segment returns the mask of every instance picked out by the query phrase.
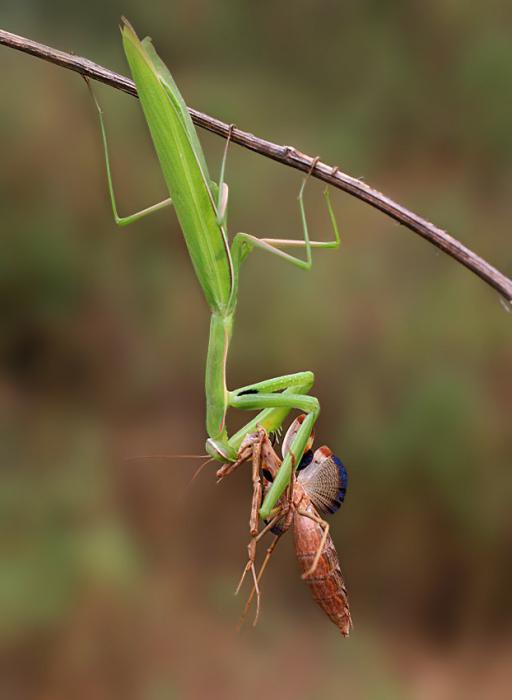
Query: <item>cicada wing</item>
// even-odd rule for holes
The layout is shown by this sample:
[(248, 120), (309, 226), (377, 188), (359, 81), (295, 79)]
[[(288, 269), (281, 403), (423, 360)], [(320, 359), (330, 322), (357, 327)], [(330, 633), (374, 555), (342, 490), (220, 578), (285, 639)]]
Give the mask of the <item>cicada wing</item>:
[[(344, 636), (348, 636), (352, 623), (347, 592), (342, 575), (336, 550), (332, 538), (328, 534), (316, 570), (305, 579), (314, 599), (333, 623), (337, 626)], [(321, 525), (310, 518), (296, 513), (294, 517), (294, 534), (296, 553), (302, 573), (306, 573), (312, 565), (322, 541), (323, 531)], [(306, 508), (306, 512), (317, 515), (311, 502)]]
[(317, 510), (324, 515), (336, 512), (345, 498), (348, 480), (347, 471), (339, 458), (325, 445), (316, 450), (311, 461), (298, 475), (299, 482)]

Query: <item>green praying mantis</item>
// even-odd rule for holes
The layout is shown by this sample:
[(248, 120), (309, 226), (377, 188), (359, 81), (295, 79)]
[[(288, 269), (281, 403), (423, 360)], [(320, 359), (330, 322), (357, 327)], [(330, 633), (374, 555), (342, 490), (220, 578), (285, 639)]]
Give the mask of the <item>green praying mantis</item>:
[[(304, 205), (303, 196), (307, 175), (303, 182), (298, 198), (304, 238), (300, 240), (259, 238), (246, 233), (236, 233), (230, 245), (226, 231), (226, 218), (228, 191), (224, 176), (229, 138), (224, 151), (218, 184), (211, 179), (199, 140), (185, 103), (169, 71), (156, 52), (149, 38), (140, 40), (131, 25), (124, 18), (121, 30), (124, 49), (170, 197), (127, 217), (119, 216), (113, 187), (106, 133), (101, 108), (97, 102), (105, 158), (108, 187), (115, 221), (119, 226), (127, 225), (173, 204), (194, 269), (211, 312), (211, 319), (205, 378), (206, 406), (207, 452), (214, 460), (234, 462), (243, 439), (259, 427), (271, 433), (279, 430), (290, 411), (296, 409), (304, 413), (305, 417), (260, 509), (260, 518), (267, 519), (290, 482), (293, 470), (300, 462), (309, 440), (320, 409), (318, 399), (309, 395), (314, 381), (313, 372), (305, 371), (281, 376), (229, 390), (226, 381), (226, 365), (237, 303), (239, 273), (243, 263), (253, 249), (266, 251), (304, 270), (311, 269), (313, 248), (338, 248), (340, 244), (339, 232), (327, 190), (324, 194), (334, 234), (334, 241), (310, 241)], [(229, 408), (257, 411), (257, 415), (229, 438), (226, 426), (226, 416)], [(290, 254), (285, 248), (304, 248), (305, 260)]]

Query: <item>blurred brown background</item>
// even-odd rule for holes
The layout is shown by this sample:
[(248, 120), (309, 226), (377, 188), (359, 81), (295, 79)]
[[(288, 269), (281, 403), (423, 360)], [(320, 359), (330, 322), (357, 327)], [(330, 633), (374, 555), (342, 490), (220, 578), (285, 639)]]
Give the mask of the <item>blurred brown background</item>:
[[(386, 218), (340, 192), (332, 193), (344, 240), (341, 252), (318, 252), (309, 275), (255, 252), (242, 272), (238, 320), (229, 364), (230, 386), (302, 369), (314, 369), (322, 413), (316, 436), (340, 454), (351, 474), (347, 501), (331, 524), (350, 592), (355, 629), (345, 641), (312, 602), (298, 575), (291, 539), (281, 545), (265, 581), (260, 625), (233, 632), (246, 595), (232, 596), (245, 557), (250, 481), (246, 470), (217, 488), (211, 466), (190, 489), (186, 487), (197, 462), (148, 458), (144, 455), (204, 451), (203, 376), (209, 318), (171, 210), (121, 231), (114, 226), (109, 209), (96, 114), (80, 77), (32, 58), (0, 48), (0, 194), (2, 245), (0, 260), (0, 503), (2, 558), (0, 589), (1, 697), (11, 700), (236, 698), (353, 699), (508, 698), (512, 669), (512, 434), (511, 321), (495, 293), (461, 267)], [(511, 275), (512, 75), (511, 6), (503, 1), (297, 2), (88, 0), (3, 0), (0, 26), (126, 72), (117, 25), (124, 13), (141, 34), (150, 33), (190, 105), (280, 143), (293, 144), (369, 182), (452, 233)], [(296, 199), (301, 175), (233, 146), (229, 153), (230, 231), (295, 237), (300, 226)], [(97, 87), (110, 127), (114, 173), (122, 212), (129, 213), (164, 196), (162, 181), (136, 101), (104, 87)], [(330, 235), (319, 182), (306, 190), (310, 227), (321, 236)], [(213, 175), (218, 172), (222, 140), (200, 133)]]

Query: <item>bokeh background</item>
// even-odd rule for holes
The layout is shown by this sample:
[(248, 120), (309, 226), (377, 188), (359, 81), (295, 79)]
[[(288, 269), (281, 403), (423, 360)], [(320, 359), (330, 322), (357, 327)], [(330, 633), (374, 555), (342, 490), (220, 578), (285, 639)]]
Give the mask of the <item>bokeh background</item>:
[[(264, 584), (262, 617), (256, 629), (234, 630), (245, 598), (232, 596), (246, 553), (250, 478), (244, 470), (217, 488), (211, 466), (189, 487), (196, 462), (154, 456), (204, 450), (203, 377), (209, 318), (171, 210), (120, 231), (113, 225), (107, 196), (96, 114), (79, 76), (0, 47), (0, 324), (0, 506), (2, 554), (0, 576), (1, 697), (11, 700), (237, 698), (466, 699), (509, 697), (512, 674), (512, 433), (512, 319), (496, 295), (470, 273), (382, 215), (339, 192), (332, 193), (344, 240), (340, 252), (318, 252), (309, 275), (255, 252), (242, 271), (238, 319), (229, 364), (230, 386), (303, 369), (315, 370), (322, 411), (316, 435), (342, 457), (351, 475), (347, 501), (331, 525), (350, 593), (355, 629), (348, 641), (320, 614), (298, 574), (291, 538), (280, 546)], [(452, 233), (511, 275), (512, 78), (511, 5), (503, 0), (480, 2), (283, 1), (139, 0), (2, 0), (0, 26), (126, 72), (117, 25), (124, 13), (141, 34), (151, 33), (190, 105), (279, 143), (292, 144), (362, 178)], [(230, 230), (295, 238), (300, 225), (296, 200), (301, 175), (234, 146), (229, 153)], [(110, 128), (114, 173), (122, 212), (129, 213), (165, 196), (162, 181), (136, 100), (104, 87), (97, 88)], [(319, 237), (330, 235), (319, 183), (311, 182), (306, 193), (310, 225)], [(212, 174), (218, 171), (223, 141), (201, 132)]]

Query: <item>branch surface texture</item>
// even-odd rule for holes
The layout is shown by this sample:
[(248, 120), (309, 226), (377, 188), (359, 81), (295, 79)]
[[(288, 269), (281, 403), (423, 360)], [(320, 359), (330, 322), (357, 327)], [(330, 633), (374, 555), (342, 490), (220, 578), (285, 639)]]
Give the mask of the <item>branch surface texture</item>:
[[(292, 147), (279, 145), (239, 129), (189, 107), (192, 119), (196, 125), (225, 138), (231, 133), (231, 140), (248, 149), (303, 172), (311, 172), (311, 176), (321, 180), (363, 201), (387, 215), (434, 245), (466, 267), (495, 289), (507, 302), (512, 302), (512, 280), (449, 234), (358, 179), (344, 173), (337, 167), (331, 166)], [(85, 58), (54, 49), (34, 41), (0, 29), (0, 43), (74, 71), (85, 77), (99, 81), (137, 97), (137, 92), (133, 81)]]

